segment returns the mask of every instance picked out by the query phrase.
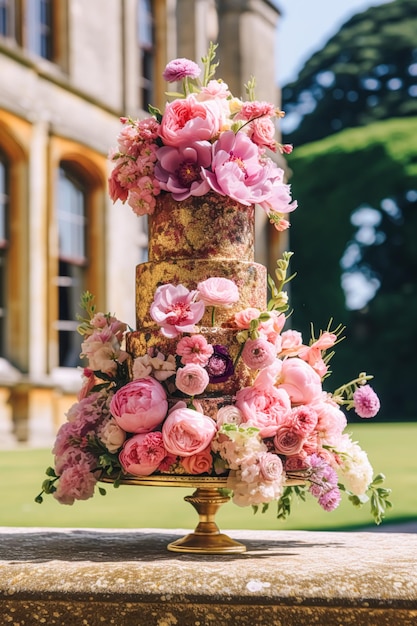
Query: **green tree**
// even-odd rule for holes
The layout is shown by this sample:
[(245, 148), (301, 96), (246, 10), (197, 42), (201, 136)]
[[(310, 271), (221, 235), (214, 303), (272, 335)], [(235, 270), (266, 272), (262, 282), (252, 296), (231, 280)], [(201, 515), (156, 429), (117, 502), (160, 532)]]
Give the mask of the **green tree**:
[(390, 3), (373, 7), (352, 17), (326, 45), (309, 59), (295, 81), (285, 86), (282, 93), (282, 107), (286, 114), (286, 120), (283, 124), (284, 141), (293, 143), (297, 146), (326, 137), (348, 127), (363, 126), (378, 120), (417, 115), (417, 0), (396, 0)]
[[(417, 343), (417, 142), (417, 117), (380, 122), (361, 128), (349, 129), (297, 149), (289, 158), (289, 166), (293, 170), (292, 187), (300, 206), (291, 216), (291, 250), (295, 251), (291, 269), (298, 274), (293, 283), (291, 301), (294, 311), (292, 318), (294, 327), (301, 330), (306, 342), (313, 322), (316, 333), (327, 326), (330, 317), (337, 323), (345, 323), (347, 340), (339, 344), (333, 361), (334, 373), (327, 381), (333, 388), (357, 375), (359, 368), (375, 375), (375, 388), (382, 399), (382, 417), (403, 419), (417, 417), (417, 402), (414, 387), (417, 370), (415, 351)], [(359, 297), (367, 284), (371, 293), (350, 310), (346, 306), (349, 290), (346, 286), (351, 278), (362, 280), (360, 288), (350, 285), (350, 297)]]

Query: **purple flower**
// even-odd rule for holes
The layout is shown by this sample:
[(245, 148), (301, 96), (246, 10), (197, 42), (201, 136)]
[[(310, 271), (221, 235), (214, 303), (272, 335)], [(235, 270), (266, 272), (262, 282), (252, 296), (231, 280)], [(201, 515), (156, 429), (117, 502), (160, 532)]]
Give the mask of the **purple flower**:
[(377, 395), (370, 385), (365, 385), (358, 388), (353, 394), (354, 408), (358, 416), (362, 418), (372, 418), (378, 413), (380, 406), (380, 402)]
[(209, 383), (220, 383), (225, 381), (234, 374), (234, 367), (233, 362), (229, 354), (227, 347), (222, 345), (213, 345), (213, 354), (210, 358), (206, 367), (206, 369), (209, 375)]
[(326, 492), (317, 499), (321, 507), (326, 511), (332, 511), (337, 508), (341, 499), (340, 489), (336, 486)]
[(196, 78), (200, 75), (201, 71), (200, 67), (196, 63), (191, 60), (184, 58), (178, 58), (168, 63), (163, 73), (164, 80), (170, 83), (176, 82), (188, 77), (192, 78)]
[(155, 167), (154, 174), (160, 184), (160, 188), (164, 190), (172, 193), (172, 197), (177, 201), (183, 200), (191, 196), (200, 196), (206, 194), (210, 189), (210, 185), (202, 176), (202, 169), (210, 166), (211, 160), (211, 144), (207, 141), (197, 141), (186, 147), (177, 147), (165, 146), (158, 149), (157, 154), (158, 161)]

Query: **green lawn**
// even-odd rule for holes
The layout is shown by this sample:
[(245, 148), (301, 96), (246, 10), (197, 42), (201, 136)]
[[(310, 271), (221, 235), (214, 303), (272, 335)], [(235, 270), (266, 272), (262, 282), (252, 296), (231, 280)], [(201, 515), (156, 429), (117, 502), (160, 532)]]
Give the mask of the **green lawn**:
[[(36, 504), (33, 498), (39, 493), (45, 468), (53, 463), (50, 451), (21, 449), (14, 451), (0, 451), (0, 468), (2, 479), (0, 483), (0, 526), (148, 528), (194, 528), (197, 522), (197, 515), (189, 503), (183, 502), (183, 497), (191, 493), (191, 489), (126, 486), (114, 489), (111, 485), (107, 485), (107, 494), (104, 498), (98, 494), (91, 500), (68, 506), (59, 505), (52, 496), (46, 496), (42, 505)], [(392, 500), (394, 507), (389, 511), (385, 524), (403, 520), (417, 519), (417, 455), (414, 448), (417, 438), (417, 423), (380, 424), (368, 423), (351, 425), (350, 430), (368, 454), (376, 473), (382, 472), (387, 476), (386, 485), (393, 489)], [(336, 511), (329, 513), (323, 512), (312, 498), (306, 503), (298, 503), (289, 521), (283, 522), (276, 520), (276, 507), (272, 504), (268, 513), (253, 515), (251, 508), (240, 508), (229, 502), (221, 508), (216, 519), (221, 529), (340, 529), (371, 524), (372, 520), (368, 508), (356, 509), (345, 500)]]

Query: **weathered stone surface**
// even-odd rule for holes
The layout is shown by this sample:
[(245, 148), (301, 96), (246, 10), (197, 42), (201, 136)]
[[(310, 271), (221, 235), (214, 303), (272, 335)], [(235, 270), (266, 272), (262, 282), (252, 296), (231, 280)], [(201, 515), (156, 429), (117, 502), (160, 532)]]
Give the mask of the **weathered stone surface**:
[(64, 626), (76, 625), (189, 626), (290, 626), (322, 624), (410, 626), (417, 623), (417, 534), (282, 531), (230, 531), (229, 535), (247, 545), (247, 552), (239, 555), (201, 556), (168, 552), (165, 545), (186, 533), (181, 530), (99, 530), (2, 528), (0, 534), (0, 623), (21, 626), (41, 624)]

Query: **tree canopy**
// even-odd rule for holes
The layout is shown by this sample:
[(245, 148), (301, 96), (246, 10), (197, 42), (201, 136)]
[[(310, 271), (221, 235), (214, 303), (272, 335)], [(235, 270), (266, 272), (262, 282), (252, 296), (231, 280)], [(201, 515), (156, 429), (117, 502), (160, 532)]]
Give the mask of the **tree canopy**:
[(282, 129), (285, 142), (292, 142), (297, 146), (328, 136), (348, 127), (363, 126), (378, 120), (417, 115), (417, 0), (395, 0), (390, 3), (373, 7), (352, 17), (326, 45), (309, 59), (295, 81), (285, 86), (282, 92), (282, 108), (287, 113)]
[[(298, 274), (293, 283), (291, 297), (293, 326), (301, 331), (306, 342), (312, 322), (316, 332), (327, 327), (330, 317), (334, 324), (345, 323), (347, 340), (339, 344), (334, 359), (334, 373), (329, 380), (333, 388), (358, 374), (357, 367), (375, 374), (375, 387), (382, 400), (382, 414), (389, 418), (416, 418), (417, 403), (413, 385), (417, 369), (415, 353), (417, 342), (417, 175), (417, 117), (375, 123), (366, 127), (349, 129), (297, 149), (288, 159), (292, 173), (293, 196), (299, 201), (299, 208), (292, 214), (290, 235), (293, 252), (292, 269)], [(374, 292), (355, 304), (354, 299), (363, 294), (366, 285)], [(353, 305), (347, 306), (348, 296), (353, 297)]]

